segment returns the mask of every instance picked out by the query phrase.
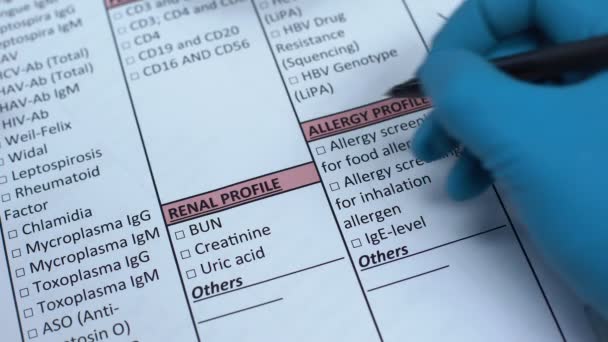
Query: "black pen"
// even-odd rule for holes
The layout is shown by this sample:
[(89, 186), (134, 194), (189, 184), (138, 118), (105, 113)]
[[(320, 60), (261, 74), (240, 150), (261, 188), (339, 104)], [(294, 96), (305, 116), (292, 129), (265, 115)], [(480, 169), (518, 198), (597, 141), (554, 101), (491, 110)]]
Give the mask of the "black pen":
[[(590, 72), (608, 67), (608, 34), (585, 40), (566, 43), (547, 47), (533, 51), (499, 58), (491, 60), (492, 64), (506, 73), (518, 79), (533, 82), (545, 81), (557, 78), (567, 72)], [(386, 94), (392, 97), (421, 97), (425, 95), (418, 79), (414, 78), (393, 87)]]

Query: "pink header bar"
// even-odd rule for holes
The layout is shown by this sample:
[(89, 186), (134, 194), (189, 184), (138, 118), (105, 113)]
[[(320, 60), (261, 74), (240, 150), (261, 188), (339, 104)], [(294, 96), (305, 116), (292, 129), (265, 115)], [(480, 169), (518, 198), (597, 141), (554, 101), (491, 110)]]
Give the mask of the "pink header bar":
[(428, 98), (400, 98), (398, 99), (388, 99), (339, 113), (312, 120), (302, 123), (302, 127), (307, 141), (309, 142), (339, 134), (404, 115), (432, 107), (432, 104)]
[(165, 221), (168, 225), (179, 223), (254, 201), (320, 182), (320, 177), (313, 162), (298, 166), (273, 173), (198, 195), (166, 204), (162, 208)]
[(140, 0), (105, 0), (105, 2), (107, 9), (111, 9), (119, 6), (134, 2), (138, 1)]

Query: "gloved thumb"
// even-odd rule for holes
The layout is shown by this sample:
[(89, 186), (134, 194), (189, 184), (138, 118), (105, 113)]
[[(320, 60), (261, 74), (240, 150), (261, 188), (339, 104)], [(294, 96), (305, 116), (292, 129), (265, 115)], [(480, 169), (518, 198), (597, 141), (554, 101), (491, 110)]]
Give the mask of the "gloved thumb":
[(458, 49), (440, 49), (430, 53), (427, 59), (418, 72), (426, 94), (430, 96), (435, 107), (433, 118), (450, 137), (460, 142), (474, 155), (482, 160), (497, 153), (499, 149), (503, 148), (511, 143), (512, 129), (513, 116), (523, 115), (518, 100), (526, 98), (518, 95), (530, 90), (527, 84), (516, 80), (499, 70), (484, 58), (469, 51)]

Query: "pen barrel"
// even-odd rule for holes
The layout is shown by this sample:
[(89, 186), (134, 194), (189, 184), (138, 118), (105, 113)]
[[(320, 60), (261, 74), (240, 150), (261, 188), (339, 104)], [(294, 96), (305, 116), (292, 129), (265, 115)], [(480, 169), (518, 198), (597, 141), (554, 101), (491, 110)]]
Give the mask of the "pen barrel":
[(566, 72), (589, 72), (608, 67), (608, 37), (602, 36), (600, 37), (569, 43), (544, 48), (540, 50), (495, 59), (492, 61), (495, 66), (507, 73), (517, 78), (530, 81), (550, 79), (561, 75)]

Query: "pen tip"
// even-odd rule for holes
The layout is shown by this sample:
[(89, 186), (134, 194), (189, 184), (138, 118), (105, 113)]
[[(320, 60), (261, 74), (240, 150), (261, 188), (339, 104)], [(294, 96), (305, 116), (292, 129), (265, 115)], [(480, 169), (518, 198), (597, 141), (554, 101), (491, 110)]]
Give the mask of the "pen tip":
[(419, 82), (417, 79), (411, 79), (403, 83), (398, 84), (389, 89), (385, 94), (386, 96), (393, 97), (421, 97), (421, 92)]

